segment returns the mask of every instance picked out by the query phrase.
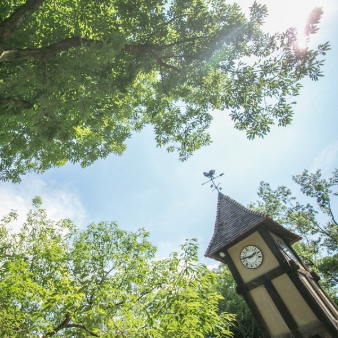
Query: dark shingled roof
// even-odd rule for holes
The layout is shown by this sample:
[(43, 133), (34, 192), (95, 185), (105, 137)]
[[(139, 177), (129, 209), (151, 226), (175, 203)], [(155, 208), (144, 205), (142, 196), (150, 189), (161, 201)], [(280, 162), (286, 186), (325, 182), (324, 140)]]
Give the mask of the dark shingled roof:
[(291, 232), (272, 220), (269, 216), (263, 213), (250, 210), (229, 197), (219, 193), (218, 198), (217, 211), (213, 237), (212, 238), (204, 256), (211, 256), (214, 252), (227, 245), (244, 233), (264, 222), (268, 227), (285, 238), (288, 242), (293, 243), (299, 240), (299, 236)]

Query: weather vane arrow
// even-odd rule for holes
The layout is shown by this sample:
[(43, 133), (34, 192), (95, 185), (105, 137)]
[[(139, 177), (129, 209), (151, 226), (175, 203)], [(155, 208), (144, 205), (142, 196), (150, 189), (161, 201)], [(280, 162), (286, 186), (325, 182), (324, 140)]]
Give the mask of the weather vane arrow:
[(224, 173), (222, 173), (219, 175), (215, 177), (215, 170), (211, 170), (208, 172), (203, 172), (203, 174), (204, 176), (209, 178), (209, 180), (201, 184), (203, 185), (208, 184), (206, 183), (212, 182), (211, 186), (209, 187), (213, 190), (211, 191), (217, 190), (219, 192), (223, 189), (220, 187), (220, 183), (217, 183), (217, 184), (213, 181), (219, 177), (224, 175)]

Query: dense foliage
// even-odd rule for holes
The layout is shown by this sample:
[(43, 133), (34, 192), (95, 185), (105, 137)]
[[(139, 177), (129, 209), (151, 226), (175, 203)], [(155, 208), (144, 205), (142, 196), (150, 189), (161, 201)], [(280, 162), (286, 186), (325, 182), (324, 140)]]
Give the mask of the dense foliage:
[[(237, 4), (228, 4), (222, 0), (175, 0), (167, 2), (163, 0), (100, 0), (96, 1), (82, 0), (4, 0), (0, 5), (0, 180), (20, 181), (20, 176), (31, 171), (42, 172), (49, 168), (63, 165), (69, 161), (86, 166), (111, 153), (120, 154), (126, 149), (125, 140), (148, 124), (154, 128), (157, 146), (166, 146), (169, 151), (178, 150), (180, 158), (184, 160), (195, 150), (211, 142), (207, 130), (211, 122), (213, 109), (228, 110), (237, 128), (246, 131), (249, 138), (266, 135), (274, 123), (285, 126), (292, 122), (292, 97), (299, 94), (301, 78), (308, 76), (315, 81), (321, 75), (322, 57), (329, 48), (327, 43), (318, 46), (317, 50), (301, 49), (297, 46), (297, 31), (292, 28), (283, 33), (267, 34), (260, 30), (268, 9), (254, 2), (250, 10), (250, 17), (246, 18)], [(305, 32), (308, 37), (316, 31), (322, 11), (318, 8), (311, 13)]]
[(181, 254), (173, 253), (168, 259), (154, 260), (155, 248), (148, 240), (148, 233), (142, 229), (135, 232), (122, 231), (115, 223), (92, 224), (85, 230), (79, 231), (70, 220), (53, 221), (49, 220), (37, 197), (35, 203), (36, 208), (30, 211), (20, 231), (16, 233), (10, 232), (9, 227), (16, 215), (14, 211), (0, 221), (0, 337), (49, 337), (53, 336), (72, 337), (162, 337), (225, 337), (230, 335), (229, 326), (235, 316), (225, 313), (218, 315), (217, 308), (220, 297), (214, 290), (215, 276), (204, 266), (197, 263), (197, 246), (194, 240), (188, 241), (183, 245)]
[(294, 181), (300, 186), (301, 192), (312, 199), (314, 204), (300, 202), (286, 186), (280, 186), (274, 191), (268, 183), (261, 182), (258, 194), (260, 200), (252, 206), (264, 212), (265, 212), (282, 225), (299, 234), (303, 237), (302, 241), (294, 245), (296, 250), (310, 269), (315, 271), (322, 277), (321, 283), (324, 287), (338, 303), (337, 293), (338, 273), (338, 224), (334, 214), (337, 210), (338, 182), (338, 169), (335, 169), (330, 178), (323, 178), (320, 169), (314, 173), (310, 173), (305, 169), (301, 175), (292, 176)]

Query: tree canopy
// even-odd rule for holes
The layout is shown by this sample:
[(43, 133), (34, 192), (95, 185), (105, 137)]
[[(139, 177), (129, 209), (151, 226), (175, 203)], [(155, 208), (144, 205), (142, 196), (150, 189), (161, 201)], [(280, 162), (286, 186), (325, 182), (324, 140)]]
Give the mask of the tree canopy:
[(338, 193), (338, 169), (335, 169), (331, 177), (323, 178), (321, 170), (311, 173), (306, 170), (300, 175), (293, 176), (293, 181), (299, 185), (302, 193), (311, 199), (314, 203), (306, 203), (299, 201), (287, 187), (281, 186), (274, 191), (269, 184), (262, 181), (258, 193), (260, 200), (251, 206), (270, 215), (275, 220), (289, 229), (298, 233), (303, 237), (302, 241), (295, 244), (297, 252), (310, 269), (316, 271), (321, 277), (321, 284), (338, 303), (337, 295), (338, 271), (338, 225), (335, 213), (338, 209), (334, 208)]
[(143, 228), (134, 233), (122, 230), (114, 223), (103, 222), (98, 224), (91, 224), (86, 230), (80, 230), (68, 219), (57, 221), (49, 219), (38, 198), (35, 198), (35, 208), (29, 211), (26, 221), (19, 232), (10, 231), (11, 221), (17, 217), (16, 213), (12, 212), (0, 221), (0, 337), (50, 337), (54, 336), (71, 337), (203, 337), (225, 337), (230, 335), (229, 327), (235, 316), (226, 313), (218, 314), (218, 302), (222, 297), (214, 291), (215, 275), (203, 265), (197, 262), (197, 246), (195, 240), (191, 240), (182, 245), (181, 253), (173, 253), (169, 258), (158, 260), (153, 259), (156, 249), (148, 240), (149, 235)]
[[(99, 1), (77, 0), (52, 1), (42, 0), (1, 1), (0, 11), (0, 180), (20, 181), (20, 176), (31, 171), (42, 172), (49, 168), (63, 165), (69, 161), (86, 166), (111, 153), (120, 154), (126, 149), (125, 140), (148, 124), (153, 127), (157, 146), (166, 146), (169, 151), (178, 151), (180, 159), (184, 160), (195, 150), (211, 142), (207, 130), (212, 119), (211, 111), (215, 109), (228, 110), (237, 128), (246, 131), (248, 137), (264, 136), (274, 123), (284, 127), (292, 122), (292, 97), (299, 93), (301, 79), (306, 76), (316, 81), (321, 74), (322, 57), (329, 48), (328, 43), (320, 44), (316, 50), (300, 49), (297, 45), (297, 32), (293, 27), (282, 33), (268, 34), (260, 30), (268, 11), (265, 6), (254, 3), (250, 10), (250, 17), (246, 18), (237, 4), (228, 4), (222, 0), (176, 0), (167, 2), (163, 0)], [(322, 10), (317, 8), (311, 13), (305, 32), (308, 37), (316, 31)]]

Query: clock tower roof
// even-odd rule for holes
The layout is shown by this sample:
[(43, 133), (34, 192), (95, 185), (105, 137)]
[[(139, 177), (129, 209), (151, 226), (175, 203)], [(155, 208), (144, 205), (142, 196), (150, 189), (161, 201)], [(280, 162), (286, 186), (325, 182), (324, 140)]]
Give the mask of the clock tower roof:
[(299, 240), (301, 237), (289, 231), (273, 220), (266, 214), (249, 209), (227, 196), (220, 193), (218, 195), (217, 211), (213, 237), (212, 238), (204, 256), (211, 257), (217, 251), (222, 248), (230, 246), (236, 239), (240, 238), (245, 234), (260, 224), (264, 223), (267, 227), (275, 233), (281, 236), (283, 239), (291, 244)]

